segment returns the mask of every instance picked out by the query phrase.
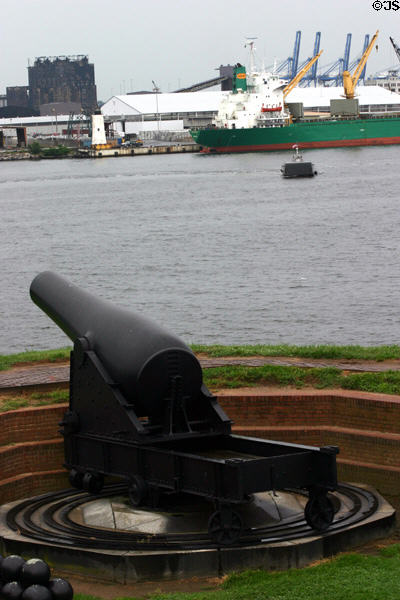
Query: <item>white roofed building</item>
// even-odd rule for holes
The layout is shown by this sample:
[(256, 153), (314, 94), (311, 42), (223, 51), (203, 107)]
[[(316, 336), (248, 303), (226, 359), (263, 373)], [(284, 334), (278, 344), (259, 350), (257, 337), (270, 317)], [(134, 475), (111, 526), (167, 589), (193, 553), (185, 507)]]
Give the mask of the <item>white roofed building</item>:
[(67, 135), (69, 127), (71, 130), (71, 134), (78, 137), (89, 134), (89, 119), (84, 115), (75, 115), (73, 122), (71, 122), (71, 115), (66, 115), (54, 114), (54, 115), (23, 117), (0, 118), (0, 128), (5, 127), (26, 127), (27, 137), (34, 137), (39, 136), (55, 138), (63, 138)]
[(113, 96), (111, 99), (104, 103), (101, 110), (104, 115), (139, 114), (152, 114), (159, 113), (163, 114), (172, 113), (185, 113), (214, 111), (223, 95), (227, 94), (227, 92), (213, 91), (203, 91), (199, 92), (163, 93), (128, 94), (126, 95)]
[(393, 69), (388, 71), (380, 73), (379, 75), (372, 76), (365, 80), (365, 86), (379, 86), (394, 92), (400, 93), (400, 78), (398, 70)]
[[(311, 111), (329, 112), (331, 100), (339, 99), (345, 97), (343, 87), (312, 87), (302, 88), (296, 87), (290, 92), (286, 98), (286, 102), (290, 103), (295, 102), (302, 102), (304, 106), (304, 110)], [(356, 98), (358, 99), (361, 112), (400, 112), (400, 95), (378, 86), (357, 86), (356, 91)]]
[(204, 91), (200, 92), (162, 93), (129, 94), (111, 97), (100, 109), (106, 120), (114, 121), (114, 127), (128, 134), (146, 131), (181, 131), (188, 128), (209, 123), (217, 112), (221, 97), (228, 92), (214, 91)]

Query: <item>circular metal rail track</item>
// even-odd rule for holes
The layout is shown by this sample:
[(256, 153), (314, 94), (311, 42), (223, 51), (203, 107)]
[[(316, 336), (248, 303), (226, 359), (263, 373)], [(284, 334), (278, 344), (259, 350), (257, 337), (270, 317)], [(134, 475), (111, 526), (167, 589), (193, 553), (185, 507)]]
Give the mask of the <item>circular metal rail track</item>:
[[(13, 531), (25, 537), (62, 547), (77, 547), (91, 549), (106, 549), (115, 551), (156, 550), (189, 550), (215, 548), (219, 546), (215, 543), (211, 542), (206, 532), (154, 534), (116, 529), (109, 529), (77, 523), (70, 518), (71, 511), (95, 499), (109, 498), (127, 493), (126, 485), (114, 484), (105, 487), (101, 493), (95, 496), (73, 489), (50, 493), (16, 503), (8, 511), (6, 515), (7, 526)], [(340, 484), (337, 491), (329, 495), (335, 507), (335, 517), (326, 534), (336, 533), (362, 521), (373, 515), (377, 511), (379, 503), (378, 497), (372, 491), (347, 484)], [(308, 526), (302, 513), (298, 513), (282, 522), (253, 528), (244, 528), (239, 540), (234, 544), (235, 547), (282, 542), (315, 536), (316, 532)], [(307, 495), (297, 490), (284, 490), (298, 494)]]

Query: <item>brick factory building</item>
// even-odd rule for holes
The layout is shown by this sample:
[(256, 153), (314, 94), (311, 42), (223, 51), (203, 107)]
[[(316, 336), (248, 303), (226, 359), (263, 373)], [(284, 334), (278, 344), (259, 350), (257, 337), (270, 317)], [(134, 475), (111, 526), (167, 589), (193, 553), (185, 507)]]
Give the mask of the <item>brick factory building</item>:
[(29, 86), (15, 86), (11, 87), (6, 87), (6, 106), (24, 107), (28, 108), (29, 104)]
[(29, 87), (29, 101), (32, 108), (39, 111), (41, 104), (62, 103), (79, 103), (84, 111), (91, 112), (97, 108), (97, 96), (94, 72), (94, 64), (90, 63), (87, 55), (72, 56), (40, 57), (35, 59), (34, 65), (28, 67)]

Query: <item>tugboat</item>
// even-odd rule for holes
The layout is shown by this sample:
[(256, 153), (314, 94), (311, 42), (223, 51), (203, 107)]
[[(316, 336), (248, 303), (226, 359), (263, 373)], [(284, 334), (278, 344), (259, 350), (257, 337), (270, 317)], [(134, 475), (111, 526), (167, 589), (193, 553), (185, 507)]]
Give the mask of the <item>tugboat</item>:
[(312, 177), (317, 174), (317, 170), (315, 172), (313, 163), (309, 162), (304, 162), (302, 155), (299, 151), (299, 145), (293, 145), (294, 153), (292, 158), (292, 162), (284, 163), (281, 168), (281, 172), (283, 177), (287, 178), (302, 177)]

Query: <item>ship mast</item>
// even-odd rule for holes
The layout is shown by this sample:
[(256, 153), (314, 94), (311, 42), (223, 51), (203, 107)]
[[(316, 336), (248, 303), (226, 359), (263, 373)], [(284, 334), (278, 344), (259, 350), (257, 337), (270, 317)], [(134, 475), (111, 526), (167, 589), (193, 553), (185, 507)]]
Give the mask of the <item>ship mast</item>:
[(245, 47), (249, 47), (250, 49), (250, 62), (249, 69), (250, 73), (254, 73), (255, 71), (255, 45), (254, 40), (259, 39), (256, 37), (248, 37), (250, 38), (246, 38), (246, 40)]

